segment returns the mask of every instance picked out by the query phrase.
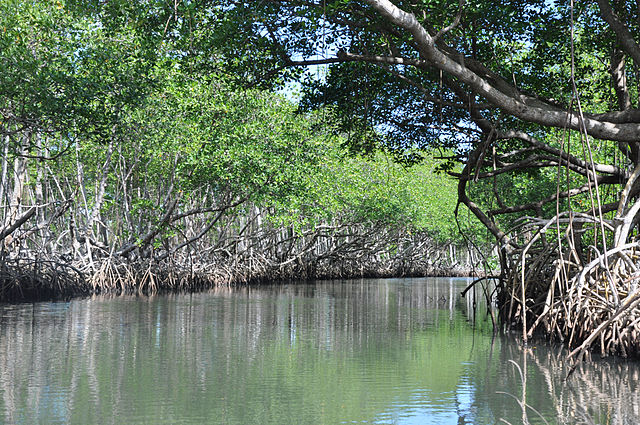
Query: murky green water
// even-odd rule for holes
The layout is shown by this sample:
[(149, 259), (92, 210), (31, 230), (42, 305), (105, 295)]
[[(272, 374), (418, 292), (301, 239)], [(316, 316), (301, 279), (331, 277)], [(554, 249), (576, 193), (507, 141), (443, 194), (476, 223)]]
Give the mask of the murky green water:
[[(235, 290), (221, 289), (209, 293), (147, 297), (95, 298), (68, 302), (0, 306), (0, 420), (5, 423), (230, 424), (494, 424), (503, 419), (514, 424), (523, 422), (523, 412), (516, 398), (525, 400), (550, 423), (578, 423), (585, 418), (596, 423), (638, 423), (640, 369), (636, 363), (606, 362), (584, 365), (565, 383), (566, 370), (562, 351), (541, 347), (524, 351), (512, 337), (492, 338), (491, 323), (479, 306), (477, 322), (470, 321), (472, 304), (458, 295), (467, 283), (464, 279), (365, 280), (277, 286)], [(532, 409), (526, 411), (530, 423), (545, 423)], [(518, 370), (511, 360), (526, 372), (524, 395)]]

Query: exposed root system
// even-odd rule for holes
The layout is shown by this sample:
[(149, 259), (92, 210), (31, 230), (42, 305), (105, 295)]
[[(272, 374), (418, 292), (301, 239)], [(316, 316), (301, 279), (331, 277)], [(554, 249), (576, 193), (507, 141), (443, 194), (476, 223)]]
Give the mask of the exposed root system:
[(3, 258), (0, 262), (0, 300), (9, 301), (62, 298), (73, 296), (86, 295), (90, 293), (90, 288), (84, 274), (72, 265), (50, 260), (21, 258), (15, 259)]
[(56, 259), (29, 259), (29, 251), (22, 251), (19, 258), (6, 256), (0, 260), (0, 301), (44, 300), (101, 293), (154, 293), (166, 291), (195, 291), (218, 286), (231, 286), (291, 280), (372, 277), (469, 275), (473, 271), (469, 257), (463, 262), (456, 261), (448, 246), (437, 248), (426, 238), (414, 246), (414, 241), (404, 241), (405, 249), (398, 249), (398, 240), (364, 248), (357, 239), (354, 244), (339, 240), (329, 243), (321, 238), (312, 238), (313, 244), (301, 238), (296, 246), (288, 247), (285, 256), (276, 250), (269, 256), (269, 250), (243, 249), (223, 250), (211, 252), (204, 249), (198, 254), (188, 250), (168, 256), (161, 251), (146, 257), (101, 256), (93, 255), (91, 261)]
[[(589, 249), (588, 255), (580, 254), (573, 242), (571, 221), (556, 218), (545, 222), (528, 218), (527, 225), (534, 235), (525, 246), (513, 251), (510, 256), (509, 268), (501, 287), (503, 317), (510, 326), (516, 326), (522, 329), (522, 337), (525, 342), (536, 332), (542, 332), (568, 344), (571, 351), (568, 356), (580, 360), (593, 349), (602, 355), (640, 356), (640, 312), (637, 307), (640, 303), (639, 273), (637, 265), (640, 254), (640, 242), (624, 243), (601, 252), (593, 247)], [(543, 236), (547, 233), (561, 235), (555, 242), (545, 240)], [(598, 222), (594, 217), (587, 221)]]

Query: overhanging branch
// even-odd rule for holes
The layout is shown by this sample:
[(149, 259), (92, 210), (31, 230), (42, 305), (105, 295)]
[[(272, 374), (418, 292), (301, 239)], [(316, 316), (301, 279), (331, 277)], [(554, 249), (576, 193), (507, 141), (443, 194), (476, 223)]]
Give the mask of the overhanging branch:
[(499, 89), (488, 80), (474, 72), (461, 61), (457, 61), (437, 47), (434, 39), (412, 14), (403, 11), (387, 0), (367, 0), (380, 14), (412, 35), (421, 55), (430, 67), (434, 67), (453, 76), (469, 86), (476, 92), (507, 113), (525, 121), (551, 127), (562, 128), (569, 128), (575, 130), (585, 129), (588, 134), (599, 139), (632, 142), (637, 141), (640, 133), (640, 124), (634, 123), (614, 123), (606, 121), (600, 121), (591, 116), (584, 116), (550, 105), (533, 98), (534, 102), (527, 105), (527, 96), (521, 94), (517, 96), (512, 93), (519, 93), (514, 87), (509, 94)]

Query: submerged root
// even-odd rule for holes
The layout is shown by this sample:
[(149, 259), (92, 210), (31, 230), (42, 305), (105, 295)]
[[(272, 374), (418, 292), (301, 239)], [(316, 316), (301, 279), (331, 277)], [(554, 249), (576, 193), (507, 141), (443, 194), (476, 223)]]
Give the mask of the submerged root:
[[(576, 348), (571, 352), (570, 357), (581, 358), (588, 349), (598, 342), (601, 355), (617, 354), (625, 357), (631, 355), (636, 356), (640, 355), (640, 341), (636, 337), (640, 332), (640, 313), (636, 307), (640, 304), (640, 292), (636, 284), (640, 278), (636, 272), (626, 267), (624, 258), (636, 257), (637, 244), (629, 244), (610, 251), (598, 257), (595, 267), (590, 263), (582, 272), (572, 279), (568, 295), (565, 302), (567, 306), (565, 323), (570, 324), (570, 340)], [(602, 266), (605, 259), (609, 259), (609, 269)], [(609, 256), (616, 258), (605, 258)]]

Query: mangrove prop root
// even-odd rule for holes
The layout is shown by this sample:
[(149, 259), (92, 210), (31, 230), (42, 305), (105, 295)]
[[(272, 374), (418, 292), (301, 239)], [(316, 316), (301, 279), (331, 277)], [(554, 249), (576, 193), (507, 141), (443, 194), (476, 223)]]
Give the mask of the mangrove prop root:
[[(561, 232), (568, 232), (562, 221), (556, 217), (546, 221), (531, 219), (528, 225), (537, 229), (528, 243), (521, 245), (525, 248), (513, 250), (509, 263), (509, 270), (505, 273), (503, 302), (500, 306), (502, 317), (513, 327), (521, 327), (524, 336), (531, 337), (535, 331), (562, 341), (568, 341), (570, 352), (569, 357), (577, 361), (586, 357), (591, 350), (597, 350), (601, 355), (640, 356), (640, 291), (638, 265), (640, 257), (640, 242), (621, 243), (606, 250), (590, 247), (590, 256), (581, 264), (577, 263), (571, 251), (573, 247), (563, 240), (544, 246), (539, 235), (556, 226), (561, 227)], [(593, 217), (588, 221), (597, 222), (597, 218)]]
[(167, 256), (162, 254), (148, 258), (127, 258), (116, 256), (95, 257), (89, 264), (81, 260), (71, 261), (63, 259), (47, 260), (35, 257), (30, 259), (23, 250), (20, 257), (0, 256), (0, 301), (12, 301), (54, 299), (102, 293), (154, 293), (162, 291), (195, 291), (220, 286), (232, 286), (293, 280), (340, 278), (415, 276), (465, 276), (470, 274), (471, 267), (434, 260), (427, 250), (434, 249), (424, 244), (425, 250), (411, 250), (412, 255), (391, 256), (380, 251), (369, 255), (357, 247), (350, 247), (350, 252), (357, 254), (349, 257), (341, 251), (327, 252), (317, 255), (305, 245), (302, 250), (291, 250), (289, 258), (279, 261), (266, 255), (265, 251), (254, 250), (234, 255), (228, 249), (213, 253), (202, 250), (204, 254), (197, 256), (188, 251)]

